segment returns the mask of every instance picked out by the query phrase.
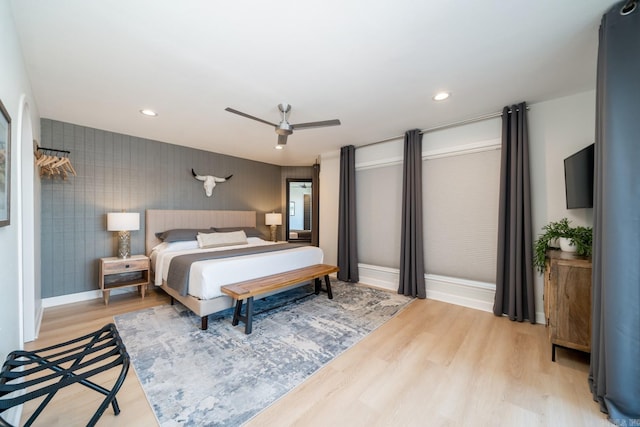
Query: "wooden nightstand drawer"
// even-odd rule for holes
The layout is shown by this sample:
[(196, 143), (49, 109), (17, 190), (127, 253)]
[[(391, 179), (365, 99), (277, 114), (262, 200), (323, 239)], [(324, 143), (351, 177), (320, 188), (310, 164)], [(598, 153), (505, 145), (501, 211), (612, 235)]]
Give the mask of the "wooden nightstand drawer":
[(149, 268), (149, 263), (148, 259), (143, 260), (126, 259), (115, 262), (105, 262), (103, 268), (104, 274), (121, 273), (129, 271), (134, 271), (145, 270)]

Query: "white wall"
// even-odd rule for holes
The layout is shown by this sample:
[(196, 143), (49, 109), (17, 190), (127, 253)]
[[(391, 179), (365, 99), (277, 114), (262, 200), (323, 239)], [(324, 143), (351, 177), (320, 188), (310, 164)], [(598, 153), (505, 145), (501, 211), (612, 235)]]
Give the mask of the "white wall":
[[(594, 90), (533, 105), (528, 113), (529, 127), (532, 186), (532, 216), (534, 239), (542, 232), (541, 228), (549, 222), (566, 217), (575, 225), (593, 226), (593, 209), (566, 209), (564, 178), (564, 158), (587, 146), (595, 141), (595, 110), (596, 94)], [(541, 275), (536, 274), (536, 307), (538, 322), (543, 323), (543, 279)]]
[[(23, 348), (23, 305), (25, 276), (30, 285), (26, 295), (33, 300), (36, 296), (38, 287), (34, 288), (34, 281), (40, 279), (34, 271), (26, 270), (23, 261), (28, 258), (31, 269), (39, 264), (39, 255), (36, 251), (39, 234), (36, 230), (38, 202), (35, 195), (33, 179), (23, 179), (32, 177), (35, 170), (32, 151), (32, 139), (39, 139), (39, 127), (32, 129), (32, 124), (39, 123), (37, 109), (32, 99), (30, 83), (25, 68), (10, 7), (9, 0), (0, 0), (0, 56), (2, 63), (0, 70), (0, 99), (11, 117), (10, 178), (10, 226), (0, 227), (0, 311), (0, 363), (10, 351)], [(21, 407), (15, 407), (2, 414), (3, 418), (15, 426), (19, 423)], [(32, 302), (29, 316), (30, 320), (35, 318), (34, 312), (38, 305)], [(27, 323), (32, 333), (27, 334), (31, 339), (36, 321)], [(23, 186), (31, 190), (23, 193)], [(26, 140), (27, 146), (21, 142)]]
[[(0, 280), (0, 360), (4, 360), (8, 352), (22, 347), (21, 331), (22, 321), (21, 317), (22, 297), (21, 251), (22, 247), (22, 210), (21, 201), (23, 197), (34, 198), (34, 194), (21, 194), (21, 173), (24, 167), (33, 169), (33, 159), (31, 154), (27, 159), (21, 155), (24, 151), (19, 142), (19, 135), (23, 134), (19, 118), (25, 104), (29, 105), (30, 123), (39, 123), (37, 109), (32, 99), (30, 83), (25, 69), (9, 2), (8, 0), (0, 0), (0, 58), (2, 58), (2, 70), (0, 74), (0, 98), (12, 119), (11, 128), (11, 179), (10, 226), (0, 228), (0, 271), (2, 272)], [(36, 124), (34, 138), (39, 139), (39, 128)], [(34, 230), (27, 234), (33, 236)], [(33, 252), (30, 257), (36, 257)]]
[(319, 247), (324, 251), (324, 262), (328, 264), (337, 265), (337, 244), (339, 201), (340, 154), (339, 150), (322, 154), (320, 158), (320, 173), (319, 178), (320, 182), (319, 189)]
[(528, 111), (533, 195), (533, 221), (536, 231), (550, 221), (555, 221), (566, 216), (575, 225), (593, 225), (592, 209), (566, 209), (564, 178), (564, 159), (595, 141), (595, 107), (596, 97), (595, 90), (536, 104)]
[[(542, 226), (549, 222), (566, 216), (576, 225), (592, 225), (592, 209), (566, 209), (564, 187), (564, 172), (563, 159), (594, 141), (595, 129), (595, 90), (531, 105), (528, 115), (532, 182), (533, 234), (537, 236)], [(325, 252), (325, 262), (335, 263), (337, 258), (337, 224), (339, 187), (339, 151), (321, 155), (320, 230), (320, 245)], [(490, 311), (492, 306), (493, 288), (485, 284), (440, 277), (427, 277), (427, 297)], [(500, 118), (428, 133), (423, 136), (423, 152), (436, 152), (498, 138), (502, 132)], [(356, 150), (356, 168), (365, 168), (388, 164), (394, 164), (402, 160), (402, 142), (397, 140)], [(397, 272), (392, 269), (376, 266), (360, 265), (361, 282), (391, 289), (397, 288)], [(538, 321), (543, 322), (542, 286), (542, 277), (536, 275), (536, 308)], [(358, 230), (358, 233), (375, 233), (376, 230)]]
[(20, 216), (22, 233), (21, 246), (21, 257), (23, 314), (23, 342), (33, 341), (37, 336), (43, 313), (41, 294), (40, 251), (40, 182), (38, 171), (33, 162), (33, 143), (35, 135), (40, 134), (38, 124), (33, 124), (31, 120), (31, 110), (27, 96), (23, 95), (20, 102), (20, 114), (17, 125), (20, 131), (15, 137), (14, 142), (22, 146), (19, 161), (21, 167), (18, 198), (18, 205), (21, 209)]

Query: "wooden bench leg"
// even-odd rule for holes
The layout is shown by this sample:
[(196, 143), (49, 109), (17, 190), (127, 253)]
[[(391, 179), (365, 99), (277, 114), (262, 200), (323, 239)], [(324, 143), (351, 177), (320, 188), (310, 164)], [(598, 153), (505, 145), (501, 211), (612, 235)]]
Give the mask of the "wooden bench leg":
[(330, 281), (329, 275), (325, 275), (325, 282), (329, 299), (333, 299), (332, 291)]
[(245, 323), (245, 334), (251, 334), (252, 330), (253, 308), (254, 297), (249, 297), (246, 300), (245, 316), (241, 314), (242, 310), (243, 300), (237, 300), (232, 321), (232, 326), (237, 326), (241, 320)]
[(253, 307), (253, 301), (254, 299), (255, 298), (251, 297), (247, 299), (246, 315), (245, 322), (245, 334), (251, 334), (252, 330)]
[[(324, 277), (327, 290), (328, 296), (329, 299), (333, 299), (332, 291), (329, 277), (330, 276), (326, 275)], [(321, 280), (318, 276), (318, 278), (315, 278), (315, 288), (314, 290), (316, 295), (320, 294), (321, 288)]]
[(243, 300), (237, 300), (236, 302), (236, 306), (234, 312), (232, 323), (233, 326), (237, 326), (239, 322), (241, 314), (242, 304), (243, 306)]

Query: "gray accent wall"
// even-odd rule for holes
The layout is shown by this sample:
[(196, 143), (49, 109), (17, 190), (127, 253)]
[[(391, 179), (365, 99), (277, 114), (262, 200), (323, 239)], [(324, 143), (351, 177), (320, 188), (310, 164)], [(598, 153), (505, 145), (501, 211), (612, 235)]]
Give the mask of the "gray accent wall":
[[(199, 209), (256, 210), (258, 227), (268, 236), (268, 229), (264, 225), (264, 213), (282, 210), (282, 168), (278, 166), (175, 145), (42, 118), (40, 146), (68, 150), (73, 165), (78, 175), (65, 180), (42, 178), (41, 182), (42, 298), (65, 295), (98, 289), (98, 258), (115, 256), (117, 245), (115, 233), (106, 231), (106, 213), (123, 211), (140, 212), (141, 230), (132, 232), (132, 254), (144, 254), (145, 209)], [(200, 175), (233, 176), (229, 181), (217, 184), (211, 197), (206, 197), (202, 182), (192, 178), (191, 167)]]

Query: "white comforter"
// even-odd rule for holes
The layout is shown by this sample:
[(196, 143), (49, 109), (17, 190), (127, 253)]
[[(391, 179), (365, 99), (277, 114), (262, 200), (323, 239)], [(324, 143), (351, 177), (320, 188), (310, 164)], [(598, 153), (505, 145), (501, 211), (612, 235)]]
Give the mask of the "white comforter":
[[(192, 264), (189, 279), (189, 295), (202, 299), (209, 299), (221, 296), (220, 287), (229, 284), (317, 264), (323, 263), (323, 253), (321, 249), (313, 246), (304, 246), (293, 249), (218, 259), (200, 261)], [(201, 252), (210, 252), (247, 247), (276, 244), (257, 238), (247, 238), (249, 244), (207, 249), (199, 249), (196, 241), (163, 243), (155, 247), (151, 254), (151, 261), (155, 275), (155, 286), (161, 286), (166, 279), (171, 259), (176, 256)]]

